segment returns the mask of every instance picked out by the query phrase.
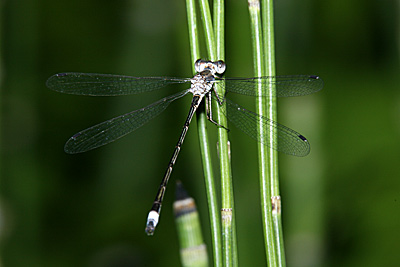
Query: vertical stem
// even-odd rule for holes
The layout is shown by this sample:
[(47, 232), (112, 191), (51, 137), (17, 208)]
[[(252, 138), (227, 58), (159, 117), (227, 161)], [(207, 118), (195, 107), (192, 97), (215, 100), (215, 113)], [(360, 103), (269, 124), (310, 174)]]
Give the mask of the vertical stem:
[[(273, 0), (263, 0), (262, 8), (263, 26), (263, 47), (265, 48), (264, 57), (266, 67), (262, 75), (265, 76), (276, 76), (275, 65), (274, 23), (273, 20)], [(270, 130), (269, 146), (268, 150), (269, 158), (269, 173), (271, 178), (271, 193), (273, 197), (279, 195), (278, 165), (278, 152), (271, 147), (274, 142), (274, 132)], [(271, 119), (275, 121), (277, 120), (276, 101), (276, 92), (275, 87), (271, 84), (269, 87), (265, 88), (267, 91), (266, 112), (267, 111), (266, 115)]]
[[(227, 130), (220, 127), (218, 130), (218, 143), (221, 175), (222, 205), (221, 209), (222, 225), (222, 245), (224, 266), (230, 266), (237, 265), (237, 255), (236, 251), (237, 246), (233, 243), (236, 236), (234, 228), (233, 205), (233, 192), (229, 154)], [(224, 55), (224, 16), (223, 1), (218, 1), (214, 6), (215, 32), (215, 36), (217, 36), (217, 42), (215, 42), (213, 29), (211, 21), (211, 17), (207, 0), (200, 0), (200, 5), (206, 38), (207, 50), (211, 60), (216, 60), (223, 59)], [(217, 120), (219, 124), (227, 126), (227, 118), (219, 111), (221, 107), (218, 105), (214, 113), (217, 116)], [(224, 95), (224, 92), (218, 92), (219, 94)]]
[[(272, 212), (271, 195), (270, 189), (268, 148), (262, 144), (265, 141), (260, 141), (258, 145), (259, 168), (261, 193), (262, 213), (264, 238), (266, 243), (266, 255), (268, 262), (268, 266), (276, 266), (276, 246), (274, 238), (273, 224), (271, 212)], [(265, 72), (264, 67), (264, 55), (262, 39), (261, 14), (260, 13), (260, 2), (257, 0), (248, 0), (251, 23), (251, 27), (253, 48), (253, 55), (255, 67), (255, 76), (263, 76)], [(256, 103), (256, 108), (258, 113), (263, 116), (267, 115), (266, 106), (266, 97), (258, 97)], [(260, 136), (264, 136), (264, 133), (269, 130), (264, 128), (260, 122), (258, 130)], [(259, 95), (264, 95), (260, 92), (265, 89), (259, 84), (257, 88)]]
[[(210, 221), (212, 238), (214, 266), (218, 267), (222, 265), (221, 238), (221, 225), (218, 212), (218, 205), (216, 196), (210, 150), (209, 142), (207, 132), (206, 123), (207, 119), (203, 108), (199, 108), (196, 114), (197, 116), (198, 131), (200, 148), (205, 180), (209, 210)], [(197, 29), (197, 24), (195, 4), (194, 0), (187, 0), (187, 9), (188, 23), (191, 53), (191, 58), (193, 63), (200, 57), (198, 36)], [(192, 64), (193, 74), (195, 71), (194, 64)]]
[(204, 239), (202, 234), (199, 216), (194, 199), (190, 197), (180, 181), (177, 181), (176, 192), (176, 199), (173, 205), (173, 207), (179, 240), (181, 261), (182, 266), (187, 267), (204, 267), (208, 266), (207, 248), (203, 241)]
[(214, 34), (211, 17), (209, 5), (208, 0), (200, 0), (199, 2), (200, 6), (200, 10), (203, 23), (203, 26), (206, 38), (206, 46), (208, 54), (211, 60), (216, 60), (216, 47), (215, 43)]
[(219, 213), (218, 204), (215, 187), (212, 165), (211, 158), (210, 146), (208, 138), (206, 124), (207, 120), (206, 115), (203, 108), (201, 112), (197, 112), (198, 133), (199, 137), (200, 147), (202, 160), (206, 186), (210, 220), (212, 238), (213, 250), (214, 266), (218, 267), (222, 265), (222, 254), (221, 227), (221, 223)]
[[(233, 192), (232, 174), (231, 173), (230, 151), (228, 135), (228, 131), (225, 129), (220, 127), (218, 130), (218, 148), (220, 152), (220, 163), (221, 169), (222, 189), (226, 194), (222, 193), (222, 211), (223, 215), (228, 215), (228, 224), (223, 228), (224, 232), (224, 236), (229, 236), (229, 238), (224, 239), (224, 248), (229, 248), (230, 251), (225, 250), (226, 254), (226, 258), (230, 257), (233, 266), (238, 266), (237, 239), (236, 233), (235, 216)], [(216, 43), (217, 50), (216, 52), (218, 60), (225, 60), (225, 29), (224, 24), (225, 20), (224, 5), (224, 0), (214, 0), (214, 20)], [(215, 113), (220, 124), (227, 126), (227, 118), (220, 112), (220, 108), (219, 103)], [(218, 95), (225, 95), (225, 92), (219, 91)], [(229, 262), (226, 260), (226, 266), (229, 266)], [(222, 85), (219, 89), (223, 89)], [(225, 102), (223, 106), (224, 109)]]
[(225, 34), (224, 21), (224, 0), (215, 0), (213, 8), (214, 12), (214, 20), (216, 47), (216, 59), (219, 60), (225, 60), (225, 49), (224, 43), (225, 37), (224, 32)]
[[(275, 243), (277, 247), (277, 260), (278, 266), (285, 266), (285, 254), (283, 240), (283, 236), (281, 216), (281, 202), (279, 186), (278, 159), (278, 152), (271, 148), (275, 140), (273, 138), (276, 136), (273, 131), (270, 131), (270, 136), (269, 140), (271, 144), (267, 150), (269, 170), (268, 168), (271, 189), (272, 213)], [(265, 71), (262, 75), (269, 76), (276, 76), (275, 61), (275, 50), (274, 27), (273, 0), (263, 0), (262, 8), (263, 26), (263, 46), (265, 49)], [(266, 90), (268, 95), (266, 105), (267, 111), (265, 115), (272, 120), (277, 121), (277, 112), (276, 89), (274, 86), (270, 85)]]
[[(191, 58), (192, 62), (195, 62), (198, 58), (200, 54), (199, 49), (199, 45), (197, 29), (197, 21), (195, 4), (194, 0), (186, 0), (187, 14), (188, 21), (189, 41), (190, 41), (189, 46), (190, 44)], [(192, 63), (192, 70), (194, 74), (195, 72), (194, 63), (193, 65)]]

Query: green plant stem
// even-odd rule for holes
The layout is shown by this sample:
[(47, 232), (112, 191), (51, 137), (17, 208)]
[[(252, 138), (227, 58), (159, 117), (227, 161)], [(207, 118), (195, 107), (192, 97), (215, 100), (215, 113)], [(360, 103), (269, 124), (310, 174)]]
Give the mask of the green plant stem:
[[(271, 194), (270, 190), (268, 150), (267, 147), (262, 144), (265, 141), (261, 140), (258, 144), (258, 148), (259, 168), (262, 210), (263, 228), (265, 243), (266, 255), (268, 262), (268, 266), (277, 266), (276, 261), (276, 246), (274, 236), (272, 215)], [(251, 22), (251, 28), (253, 48), (253, 55), (255, 67), (255, 76), (263, 76), (264, 72), (264, 55), (262, 39), (262, 30), (260, 8), (260, 2), (257, 0), (249, 0), (249, 10)], [(263, 116), (267, 115), (266, 106), (266, 97), (257, 97), (256, 104), (257, 113)], [(264, 136), (264, 133), (269, 130), (264, 128), (261, 123), (259, 123), (258, 130), (260, 136)], [(265, 89), (259, 84), (257, 88), (259, 95), (263, 95), (261, 91)]]
[[(278, 152), (271, 147), (274, 142), (274, 136), (277, 136), (270, 130), (271, 135), (269, 140), (271, 144), (268, 148), (267, 151), (269, 162), (268, 161), (269, 169), (268, 167), (271, 188), (272, 214), (274, 229), (274, 237), (277, 248), (277, 258), (278, 266), (285, 266), (285, 253), (284, 248), (281, 215), (281, 202), (279, 186), (278, 157)], [(273, 0), (262, 0), (263, 36), (263, 46), (265, 49), (265, 69), (264, 76), (276, 76), (275, 59), (274, 21), (273, 6)], [(276, 89), (274, 86), (270, 85), (266, 90), (268, 96), (266, 105), (267, 111), (265, 115), (272, 120), (277, 121), (277, 112)]]
[(207, 119), (204, 110), (196, 113), (197, 119), (200, 147), (202, 160), (206, 186), (210, 220), (212, 239), (213, 246), (213, 250), (214, 266), (222, 266), (222, 252), (221, 229), (221, 223), (219, 213), (218, 204), (215, 187), (213, 172), (211, 161), (211, 155), (209, 142), (207, 132), (207, 126), (206, 128)]
[(180, 253), (182, 266), (187, 267), (204, 267), (208, 266), (207, 248), (203, 241), (204, 239), (202, 234), (199, 216), (194, 199), (190, 197), (179, 180), (176, 187), (176, 199), (173, 205), (173, 207), (179, 240), (180, 248)]
[(214, 3), (213, 9), (214, 13), (214, 27), (215, 31), (216, 49), (216, 59), (219, 60), (225, 60), (225, 47), (224, 43), (225, 38), (224, 15), (224, 0), (215, 0)]
[[(232, 256), (233, 266), (238, 266), (237, 239), (236, 232), (234, 203), (233, 192), (233, 187), (231, 171), (230, 152), (228, 136), (228, 131), (225, 129), (220, 127), (218, 130), (218, 137), (219, 141), (218, 146), (220, 153), (220, 162), (221, 170), (222, 184), (229, 188), (228, 192), (230, 195), (231, 223), (229, 227), (231, 228), (232, 238), (229, 245), (227, 241), (224, 247), (231, 246), (232, 248)], [(218, 60), (225, 60), (225, 25), (224, 27), (225, 17), (224, 0), (214, 0), (214, 21), (216, 44), (216, 52)], [(223, 125), (227, 125), (227, 118), (220, 111), (221, 106), (219, 106), (215, 111), (218, 121)], [(219, 91), (219, 95), (225, 95), (225, 92)], [(222, 203), (229, 201), (224, 198)], [(223, 89), (225, 87), (219, 87), (219, 89)], [(226, 108), (224, 103), (222, 108)], [(215, 104), (219, 105), (215, 100)]]
[[(222, 266), (221, 224), (218, 212), (218, 207), (212, 165), (210, 148), (206, 125), (207, 119), (204, 110), (204, 104), (196, 113), (197, 119), (197, 125), (201, 155), (204, 173), (208, 203), (212, 238), (213, 252), (214, 266)], [(191, 53), (191, 58), (193, 63), (200, 58), (197, 28), (197, 24), (195, 4), (194, 0), (187, 0), (187, 10), (189, 34)], [(194, 65), (192, 63), (193, 73), (195, 73)]]
[[(274, 33), (273, 10), (273, 0), (263, 0), (262, 8), (263, 28), (263, 47), (265, 48), (264, 55), (265, 65), (264, 72), (261, 74), (264, 76), (276, 76), (275, 65), (275, 56)], [(269, 171), (271, 179), (271, 196), (278, 196), (279, 194), (278, 160), (278, 152), (272, 148), (274, 141), (274, 137), (275, 135), (273, 131), (270, 131), (269, 146), (268, 151), (269, 157)], [(276, 92), (275, 87), (271, 85), (265, 89), (267, 90), (266, 112), (265, 116), (266, 115), (271, 119), (275, 121), (277, 120), (277, 111)]]
[[(218, 130), (218, 147), (220, 163), (222, 200), (221, 214), (222, 222), (222, 245), (224, 266), (232, 266), (237, 265), (237, 253), (236, 251), (237, 245), (232, 243), (237, 239), (234, 228), (233, 203), (233, 190), (231, 174), (231, 170), (229, 156), (228, 137), (226, 129), (220, 127)], [(207, 0), (200, 0), (200, 6), (205, 33), (206, 38), (207, 50), (211, 60), (216, 60), (223, 59), (224, 55), (224, 15), (223, 2), (220, 1), (214, 5), (215, 34), (218, 38), (215, 43), (213, 27), (211, 21), (211, 17)], [(218, 103), (217, 106), (214, 110), (219, 124), (227, 126), (227, 120), (225, 116), (219, 112), (221, 107)], [(224, 95), (224, 92), (217, 92), (221, 95)]]
[(198, 59), (200, 55), (198, 35), (197, 28), (197, 18), (196, 13), (195, 0), (186, 0), (187, 14), (188, 21), (189, 41), (191, 55), (191, 59), (193, 63), (191, 64), (192, 68), (192, 72), (195, 73), (194, 62)]
[(205, 33), (206, 39), (205, 37), (207, 52), (211, 60), (216, 60), (216, 48), (213, 29), (210, 10), (208, 1), (206, 0), (200, 0), (199, 2), (202, 21), (203, 23), (203, 28)]

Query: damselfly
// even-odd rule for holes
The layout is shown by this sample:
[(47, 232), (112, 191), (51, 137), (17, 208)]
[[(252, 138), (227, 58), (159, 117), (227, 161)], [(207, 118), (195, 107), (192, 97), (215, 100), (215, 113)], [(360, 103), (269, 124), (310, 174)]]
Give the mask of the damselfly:
[[(158, 222), (162, 203), (168, 181), (192, 119), (204, 96), (207, 116), (209, 120), (220, 127), (224, 127), (213, 120), (211, 114), (211, 102), (213, 96), (221, 106), (226, 101), (226, 108), (221, 110), (233, 124), (250, 136), (274, 149), (287, 154), (297, 156), (304, 156), (308, 154), (311, 146), (305, 137), (293, 130), (267, 118), (245, 109), (216, 92), (236, 93), (244, 95), (259, 97), (268, 96), (258, 92), (257, 87), (267, 88), (271, 86), (276, 87), (276, 97), (303, 96), (322, 90), (323, 82), (318, 76), (308, 75), (244, 78), (225, 78), (221, 77), (226, 68), (224, 61), (207, 61), (198, 59), (195, 63), (196, 75), (192, 78), (152, 77), (136, 77), (116, 75), (79, 73), (61, 73), (51, 76), (46, 83), (49, 88), (59, 92), (79, 95), (102, 96), (114, 96), (141, 93), (156, 90), (171, 84), (191, 84), (190, 88), (176, 94), (164, 98), (148, 106), (111, 119), (84, 130), (72, 136), (65, 145), (65, 151), (71, 154), (84, 152), (112, 142), (142, 126), (167, 108), (171, 102), (184, 96), (189, 93), (193, 94), (190, 109), (178, 141), (148, 217), (146, 227), (146, 233), (152, 235)], [(267, 130), (263, 137), (258, 133), (257, 126), (261, 122)], [(272, 135), (274, 140), (272, 144), (268, 143)]]

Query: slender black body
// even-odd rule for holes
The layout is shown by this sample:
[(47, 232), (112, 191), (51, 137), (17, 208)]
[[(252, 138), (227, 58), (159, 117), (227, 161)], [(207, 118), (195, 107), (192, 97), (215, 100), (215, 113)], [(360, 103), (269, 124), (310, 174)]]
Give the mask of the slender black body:
[[(199, 95), (194, 95), (192, 101), (189, 113), (184, 124), (182, 131), (172, 156), (170, 160), (166, 171), (161, 183), (155, 199), (152, 206), (150, 213), (153, 211), (160, 215), (162, 204), (168, 182), (174, 166), (184, 140), (188, 131), (190, 123), (193, 117), (203, 98), (203, 96)], [(152, 235), (155, 229), (155, 222), (149, 219), (146, 226), (146, 232), (148, 235)]]

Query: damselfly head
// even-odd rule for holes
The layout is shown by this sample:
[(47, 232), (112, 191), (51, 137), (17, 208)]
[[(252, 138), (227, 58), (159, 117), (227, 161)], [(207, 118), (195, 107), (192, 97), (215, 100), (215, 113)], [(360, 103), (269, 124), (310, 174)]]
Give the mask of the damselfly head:
[(198, 59), (195, 63), (195, 68), (196, 72), (200, 73), (206, 70), (207, 70), (214, 74), (222, 74), (225, 72), (226, 68), (226, 64), (221, 60), (213, 62), (214, 61), (208, 61), (200, 59)]

